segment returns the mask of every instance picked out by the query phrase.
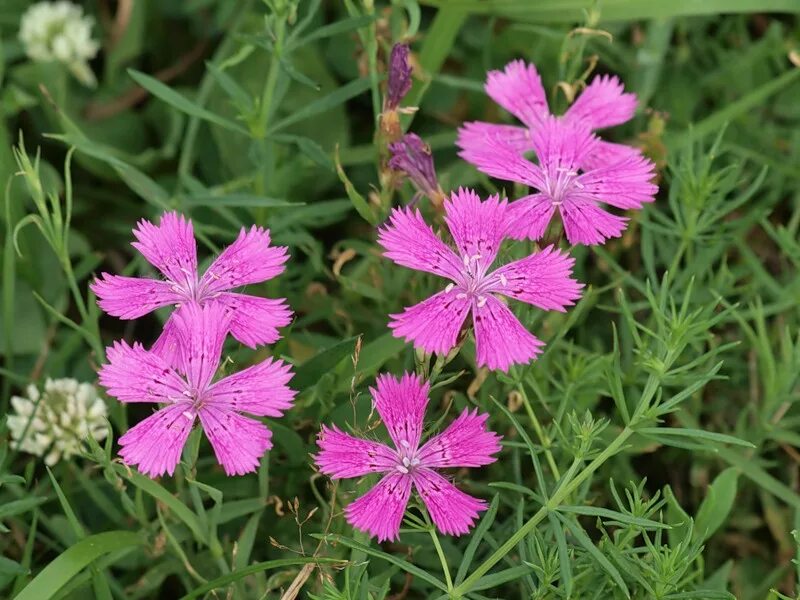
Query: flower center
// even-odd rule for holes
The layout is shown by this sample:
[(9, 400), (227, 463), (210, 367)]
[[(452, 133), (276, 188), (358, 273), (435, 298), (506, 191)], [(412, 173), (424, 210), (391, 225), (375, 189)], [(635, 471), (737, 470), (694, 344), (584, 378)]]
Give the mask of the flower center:
[(545, 185), (542, 191), (551, 198), (553, 205), (558, 206), (562, 204), (567, 193), (573, 188), (581, 189), (583, 186), (577, 179), (578, 175), (578, 171), (565, 167), (553, 167), (555, 168), (544, 169)]
[(420, 463), (420, 459), (416, 455), (416, 448), (412, 447), (410, 443), (406, 440), (400, 440), (400, 446), (397, 450), (397, 454), (398, 462), (395, 467), (397, 471), (403, 474), (408, 474), (414, 470)]

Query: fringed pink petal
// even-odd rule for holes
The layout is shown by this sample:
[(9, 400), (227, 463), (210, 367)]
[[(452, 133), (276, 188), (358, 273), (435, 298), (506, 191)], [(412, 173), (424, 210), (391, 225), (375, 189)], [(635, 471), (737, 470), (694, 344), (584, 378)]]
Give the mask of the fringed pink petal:
[(444, 204), (446, 224), (463, 258), (463, 269), (470, 272), (484, 272), (493, 262), (502, 243), (506, 227), (506, 215), (507, 201), (501, 201), (497, 195), (491, 196), (484, 201), (471, 189), (458, 188)]
[(459, 156), (476, 167), (480, 171), (492, 177), (509, 181), (523, 183), (541, 189), (546, 188), (546, 179), (541, 167), (527, 159), (502, 137), (488, 135), (484, 139), (482, 144), (471, 146), (459, 152)]
[(544, 344), (524, 328), (508, 307), (490, 294), (477, 301), (473, 309), (473, 319), (475, 332), (476, 360), (478, 366), (485, 366), (493, 370), (507, 371), (512, 364), (527, 364), (539, 354)]
[(203, 275), (199, 285), (200, 290), (204, 293), (227, 291), (241, 286), (258, 283), (271, 279), (283, 272), (285, 268), (284, 264), (289, 258), (287, 247), (271, 246), (270, 231), (253, 225), (249, 230), (242, 228), (236, 240), (224, 249)]
[(171, 282), (159, 280), (112, 275), (104, 273), (89, 286), (98, 299), (98, 304), (103, 311), (113, 316), (123, 319), (135, 319), (162, 307), (179, 303), (183, 300), (183, 296), (173, 291)]
[(273, 343), (280, 339), (281, 335), (277, 328), (287, 326), (291, 321), (293, 313), (284, 299), (274, 299), (236, 293), (224, 292), (215, 297), (215, 301), (220, 303), (231, 310), (232, 316), (230, 331), (234, 338), (246, 346), (254, 348), (260, 345)]
[(446, 354), (456, 346), (459, 334), (470, 309), (470, 302), (458, 288), (452, 288), (433, 295), (424, 301), (405, 309), (402, 313), (390, 315), (391, 319), (389, 325), (395, 337), (402, 338), (428, 353)]
[(345, 514), (348, 521), (355, 528), (377, 538), (378, 542), (399, 539), (399, 530), (411, 492), (412, 481), (410, 476), (397, 473), (390, 473), (382, 478), (370, 491), (353, 502), (345, 508)]
[(486, 509), (486, 503), (461, 491), (443, 477), (431, 469), (422, 468), (415, 470), (412, 474), (414, 484), (428, 511), (434, 524), (440, 532), (449, 535), (458, 536), (468, 533), (481, 512)]
[(292, 377), (291, 366), (280, 360), (268, 358), (260, 363), (235, 373), (212, 384), (207, 393), (209, 404), (221, 409), (247, 413), (258, 416), (280, 417), (287, 410), (291, 408), (296, 392), (286, 385)]
[(180, 340), (177, 335), (176, 330), (176, 323), (175, 316), (177, 311), (174, 311), (167, 319), (158, 338), (151, 347), (150, 351), (157, 355), (170, 365), (177, 369), (181, 368), (180, 357)]
[(395, 208), (390, 215), (389, 222), (380, 228), (378, 234), (378, 242), (385, 250), (384, 255), (400, 265), (413, 269), (427, 272), (451, 279), (457, 278), (461, 268), (461, 261), (456, 255), (433, 231), (424, 221), (419, 211), (411, 208)]
[(521, 60), (515, 60), (506, 65), (503, 71), (492, 71), (488, 73), (485, 89), (488, 95), (499, 105), (519, 119), (529, 127), (533, 128), (538, 124), (543, 116), (549, 113), (545, 92), (538, 72), (533, 64), (527, 64)]
[(593, 150), (589, 155), (585, 157), (580, 165), (583, 171), (590, 171), (620, 163), (632, 159), (642, 157), (642, 153), (640, 149), (636, 147), (623, 144), (608, 142), (602, 140), (597, 142)]
[(155, 353), (146, 350), (137, 342), (131, 347), (125, 341), (118, 342), (107, 348), (107, 363), (103, 365), (99, 372), (99, 382), (107, 391), (109, 395), (125, 403), (139, 402), (166, 403), (180, 402), (185, 401), (189, 386), (166, 361)]
[(343, 432), (335, 426), (331, 428), (323, 425), (318, 437), (318, 445), (321, 451), (314, 457), (319, 470), (333, 479), (351, 478), (360, 477), (370, 473), (380, 473), (393, 470), (398, 462), (397, 454), (384, 444), (354, 437)]
[(573, 245), (577, 244), (592, 245), (603, 244), (607, 239), (621, 236), (627, 225), (627, 218), (616, 216), (605, 211), (596, 205), (594, 201), (580, 196), (574, 195), (568, 197), (559, 208), (568, 242)]
[(533, 131), (531, 140), (535, 150), (539, 165), (548, 175), (550, 179), (555, 179), (558, 173), (564, 173), (577, 170), (586, 158), (595, 152), (599, 140), (585, 124), (577, 121), (566, 121), (552, 116), (542, 120), (539, 127)]
[(149, 262), (163, 273), (165, 277), (180, 285), (193, 285), (197, 278), (197, 267), (196, 244), (191, 221), (175, 212), (163, 213), (158, 226), (146, 220), (141, 220), (132, 232), (138, 241), (131, 243)]
[(121, 447), (119, 454), (125, 464), (138, 467), (139, 471), (153, 478), (166, 474), (173, 475), (181, 456), (182, 450), (191, 431), (195, 418), (195, 414), (189, 402), (182, 402), (162, 409), (142, 421), (125, 433), (118, 441)]
[(421, 466), (426, 467), (448, 468), (453, 467), (476, 467), (489, 464), (498, 459), (494, 455), (501, 450), (500, 442), (501, 436), (486, 429), (486, 422), (489, 415), (485, 413), (479, 415), (476, 408), (473, 412), (466, 408), (453, 422), (444, 431), (428, 440), (422, 447), (417, 455)]
[(202, 391), (207, 388), (215, 374), (220, 363), (222, 347), (230, 326), (231, 318), (230, 310), (222, 305), (213, 301), (208, 301), (202, 307), (193, 302), (182, 305), (174, 313), (174, 334), (178, 341), (180, 370), (185, 374), (190, 384), (194, 389)]
[(527, 127), (522, 127), (481, 122), (466, 122), (458, 130), (458, 136), (456, 144), (467, 156), (473, 152), (480, 153), (486, 143), (487, 139), (497, 139), (520, 155), (533, 149), (530, 132)]
[(411, 373), (404, 373), (402, 377), (396, 378), (389, 374), (379, 375), (376, 379), (376, 387), (370, 388), (375, 408), (385, 425), (396, 447), (400, 450), (417, 450), (422, 433), (424, 416), (428, 401), (430, 387), (428, 382), (423, 382), (419, 376)]
[(544, 235), (556, 209), (550, 197), (540, 193), (536, 193), (521, 198), (508, 205), (508, 217), (506, 235), (513, 239), (520, 240), (524, 239), (537, 240), (541, 239)]
[(229, 410), (222, 410), (212, 405), (204, 405), (199, 409), (198, 413), (205, 432), (213, 448), (218, 461), (228, 476), (242, 475), (256, 470), (262, 457), (266, 451), (272, 447), (270, 430), (262, 423), (253, 419), (245, 417)]
[(601, 75), (595, 77), (587, 87), (578, 97), (565, 114), (565, 118), (569, 120), (579, 120), (584, 122), (593, 129), (598, 129), (618, 125), (626, 122), (632, 118), (636, 110), (637, 98), (634, 93), (624, 93), (624, 86), (616, 76)]
[(655, 176), (655, 164), (642, 155), (628, 157), (621, 162), (607, 165), (581, 175), (578, 180), (582, 186), (581, 193), (612, 206), (623, 209), (640, 209), (644, 203), (652, 202), (659, 188), (651, 182)]
[(520, 260), (514, 261), (503, 266), (492, 273), (494, 283), (492, 288), (493, 292), (505, 295), (533, 305), (544, 310), (554, 310), (564, 312), (567, 306), (571, 306), (580, 296), (583, 285), (571, 277), (574, 259), (568, 254), (549, 246), (540, 251)]

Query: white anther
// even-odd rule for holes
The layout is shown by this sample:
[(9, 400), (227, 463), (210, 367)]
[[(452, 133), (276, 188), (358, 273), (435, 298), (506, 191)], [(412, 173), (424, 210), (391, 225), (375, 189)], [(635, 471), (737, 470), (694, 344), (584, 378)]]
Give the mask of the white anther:
[(187, 418), (187, 420), (193, 421), (194, 419), (194, 414), (189, 411), (184, 411), (182, 414), (183, 416)]
[(470, 257), (466, 255), (464, 255), (463, 258), (463, 263), (466, 268), (468, 266), (470, 261)]
[(487, 303), (487, 298), (484, 296), (480, 296), (477, 305), (480, 309), (481, 308)]
[(448, 293), (455, 287), (455, 284), (451, 282), (451, 283), (448, 284), (445, 289), (445, 292)]
[(464, 299), (468, 296), (463, 292), (456, 295), (457, 299)]
[(500, 274), (499, 277), (501, 285), (505, 287), (505, 285), (506, 287), (508, 282), (506, 277), (502, 274)]
[(402, 465), (397, 465), (396, 468), (399, 472), (403, 474), (407, 474), (409, 473), (409, 469)]
[(408, 457), (403, 457), (402, 462), (405, 467), (409, 467), (411, 464), (411, 462)]

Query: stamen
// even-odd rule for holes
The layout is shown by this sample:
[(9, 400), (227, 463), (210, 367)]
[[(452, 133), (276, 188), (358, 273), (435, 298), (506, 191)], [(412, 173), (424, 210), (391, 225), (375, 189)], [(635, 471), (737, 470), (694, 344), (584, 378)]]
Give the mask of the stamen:
[(500, 274), (499, 277), (500, 281), (502, 286), (506, 287), (508, 282), (506, 277), (502, 274)]
[(411, 463), (411, 461), (407, 458), (409, 457), (403, 457), (402, 462), (405, 467), (408, 467)]
[(455, 284), (451, 282), (451, 283), (448, 284), (445, 289), (445, 292), (448, 293), (455, 287)]
[(465, 255), (463, 257), (463, 264), (466, 268), (467, 267), (469, 266), (470, 258), (469, 256)]
[(484, 296), (480, 296), (477, 305), (480, 309), (481, 308), (487, 303), (487, 298)]
[(399, 472), (403, 474), (407, 474), (409, 473), (409, 469), (402, 465), (397, 465), (396, 468)]
[(463, 299), (467, 297), (467, 294), (466, 294), (462, 292), (462, 293), (457, 294), (457, 299)]
[(192, 421), (194, 420), (194, 414), (187, 410), (182, 413), (183, 416), (187, 418), (187, 420)]

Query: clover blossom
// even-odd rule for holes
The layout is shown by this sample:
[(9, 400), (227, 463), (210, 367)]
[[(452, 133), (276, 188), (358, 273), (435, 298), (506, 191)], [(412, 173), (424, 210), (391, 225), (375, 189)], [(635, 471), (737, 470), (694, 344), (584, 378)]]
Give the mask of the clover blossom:
[(136, 319), (158, 308), (171, 305), (177, 306), (152, 350), (172, 361), (178, 349), (173, 334), (175, 316), (190, 305), (203, 305), (212, 300), (231, 309), (230, 332), (238, 341), (252, 348), (277, 341), (280, 337), (277, 328), (289, 324), (292, 313), (284, 299), (271, 299), (229, 291), (235, 288), (268, 280), (283, 272), (288, 255), (285, 247), (271, 246), (269, 230), (254, 226), (248, 230), (242, 228), (237, 239), (216, 258), (201, 277), (198, 273), (196, 247), (192, 223), (177, 213), (171, 212), (163, 215), (158, 226), (146, 220), (140, 221), (133, 233), (137, 240), (132, 245), (164, 276), (166, 280), (121, 276), (104, 273), (90, 285), (98, 300), (98, 304), (106, 312), (121, 319)]
[(261, 457), (271, 446), (271, 432), (263, 423), (245, 415), (280, 417), (292, 404), (295, 392), (286, 385), (292, 376), (289, 365), (271, 358), (224, 378), (214, 381), (220, 362), (223, 343), (231, 325), (233, 308), (211, 300), (202, 306), (192, 303), (174, 314), (174, 334), (178, 342), (177, 368), (170, 365), (157, 353), (146, 350), (138, 343), (117, 342), (107, 349), (108, 363), (100, 369), (99, 379), (110, 395), (125, 403), (157, 403), (165, 406), (130, 429), (118, 440), (122, 448), (119, 454), (127, 465), (138, 465), (141, 472), (153, 477), (174, 473), (183, 448), (195, 422), (199, 420), (226, 474), (237, 475), (255, 471)]
[(12, 440), (11, 447), (18, 450), (44, 458), (45, 465), (52, 466), (63, 459), (80, 454), (82, 442), (90, 435), (96, 440), (103, 440), (109, 432), (106, 420), (107, 410), (104, 401), (98, 397), (95, 387), (88, 383), (81, 383), (72, 378), (52, 379), (47, 378), (41, 393), (35, 385), (28, 385), (26, 397), (14, 396), (10, 400), (15, 413), (8, 416), (7, 421)]
[(384, 255), (400, 265), (434, 274), (450, 280), (443, 290), (398, 314), (390, 315), (394, 336), (403, 338), (429, 353), (446, 354), (456, 346), (463, 325), (468, 315), (472, 314), (478, 365), (505, 371), (513, 364), (527, 362), (540, 353), (543, 343), (524, 328), (500, 297), (514, 298), (546, 310), (563, 311), (579, 297), (582, 285), (570, 277), (574, 259), (551, 246), (520, 260), (511, 262), (495, 270), (490, 269), (507, 234), (507, 203), (495, 195), (482, 202), (473, 190), (458, 189), (444, 205), (446, 223), (456, 247), (455, 252), (443, 242), (424, 221), (419, 211), (408, 208), (394, 209), (387, 224), (379, 230), (379, 242), (385, 250)]
[(56, 61), (65, 64), (82, 84), (94, 87), (97, 80), (87, 62), (95, 57), (99, 49), (99, 43), (92, 38), (91, 29), (94, 22), (92, 17), (84, 15), (82, 7), (64, 0), (53, 2), (41, 2), (31, 5), (23, 15), (20, 24), (19, 38), (25, 48), (26, 53), (32, 60), (43, 62)]
[(314, 457), (320, 471), (334, 479), (355, 478), (378, 472), (384, 476), (371, 490), (347, 506), (345, 513), (349, 523), (381, 541), (399, 538), (400, 525), (413, 488), (416, 490), (426, 507), (435, 526), (443, 533), (457, 536), (468, 532), (480, 512), (486, 508), (485, 502), (461, 491), (437, 471), (442, 468), (483, 466), (494, 462), (500, 449), (500, 436), (486, 429), (487, 415), (466, 409), (445, 430), (421, 445), (425, 411), (429, 400), (430, 385), (413, 374), (405, 373), (400, 379), (386, 374), (378, 376), (375, 388), (370, 389), (374, 406), (386, 427), (395, 448), (377, 442), (354, 437), (335, 427), (323, 426), (318, 438), (320, 452)]

